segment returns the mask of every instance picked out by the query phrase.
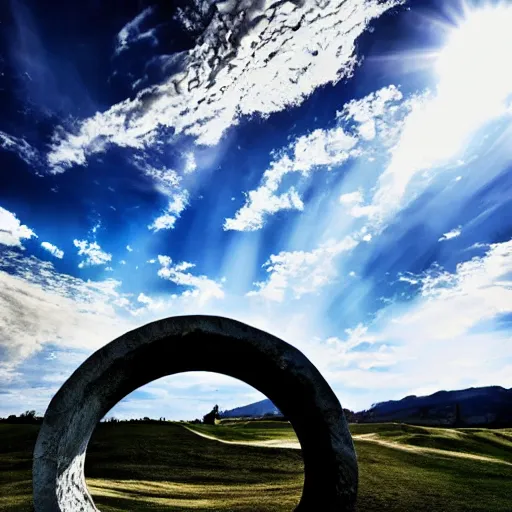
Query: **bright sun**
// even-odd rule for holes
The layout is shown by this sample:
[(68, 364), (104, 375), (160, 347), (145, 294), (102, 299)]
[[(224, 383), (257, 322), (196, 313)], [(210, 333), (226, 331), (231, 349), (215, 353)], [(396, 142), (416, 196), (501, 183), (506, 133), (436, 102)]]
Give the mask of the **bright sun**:
[(403, 59), (415, 69), (431, 69), (435, 82), (432, 89), (408, 117), (401, 138), (403, 148), (415, 148), (411, 151), (395, 151), (394, 163), (398, 162), (405, 168), (413, 166), (427, 168), (446, 164), (456, 158), (463, 159), (465, 154), (470, 154), (477, 146), (476, 142), (481, 141), (489, 124), (499, 120), (504, 120), (502, 135), (508, 134), (512, 109), (512, 2), (500, 5), (488, 5), (478, 8), (461, 7), (453, 16), (450, 24), (434, 19), (430, 19), (443, 38), (442, 45), (437, 51), (409, 52)]
[(477, 9), (464, 9), (464, 16), (460, 23), (450, 30), (444, 48), (439, 52), (435, 68), (438, 78), (438, 93), (443, 95), (469, 97), (482, 99), (484, 95), (488, 101), (496, 106), (505, 102), (512, 92), (512, 3), (506, 5), (487, 6)]

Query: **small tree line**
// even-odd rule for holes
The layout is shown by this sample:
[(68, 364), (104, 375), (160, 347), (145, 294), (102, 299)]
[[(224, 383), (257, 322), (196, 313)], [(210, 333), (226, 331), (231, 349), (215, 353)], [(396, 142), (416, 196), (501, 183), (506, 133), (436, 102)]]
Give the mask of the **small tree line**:
[[(0, 418), (0, 423), (23, 424), (41, 424), (43, 420), (43, 417), (37, 415), (35, 410), (28, 410), (18, 416), (16, 415), (10, 415), (6, 418)], [(165, 417), (161, 417), (158, 419), (151, 418), (146, 416), (141, 418), (122, 419), (116, 418), (114, 415), (101, 420), (101, 423), (106, 423), (110, 424), (115, 423), (158, 423), (160, 424), (168, 422)], [(215, 425), (217, 421), (221, 419), (221, 413), (219, 410), (219, 406), (216, 404), (209, 413), (205, 414), (201, 419), (196, 418), (188, 423), (197, 424)], [(269, 413), (269, 414), (264, 415), (264, 418), (280, 419), (287, 420), (284, 417), (276, 418), (274, 414)], [(352, 411), (344, 410), (346, 415)]]
[(43, 417), (37, 415), (35, 410), (28, 410), (18, 416), (16, 415), (10, 415), (6, 418), (0, 418), (0, 423), (23, 424), (39, 424), (43, 422)]

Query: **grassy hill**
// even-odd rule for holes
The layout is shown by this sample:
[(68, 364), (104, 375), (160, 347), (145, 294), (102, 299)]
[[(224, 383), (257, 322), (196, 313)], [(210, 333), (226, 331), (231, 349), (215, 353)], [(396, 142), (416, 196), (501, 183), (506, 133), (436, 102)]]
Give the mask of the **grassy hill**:
[[(381, 442), (381, 444), (395, 444), (411, 448), (417, 447), (420, 453), (421, 448), (476, 455), (498, 459), (512, 463), (512, 429), (503, 429), (495, 430), (480, 428), (447, 429), (443, 428), (415, 426), (395, 423), (383, 423), (381, 424), (350, 424), (350, 430), (356, 442), (364, 441)], [(227, 425), (223, 423), (215, 426), (205, 425), (187, 425), (191, 428), (199, 432), (227, 441), (255, 442), (276, 439), (284, 441), (297, 440), (291, 424), (277, 421), (244, 421)]]
[(219, 425), (214, 426), (198, 424), (188, 425), (193, 430), (210, 435), (221, 440), (232, 441), (263, 441), (275, 439), (284, 440), (297, 440), (294, 430), (288, 422), (276, 421), (257, 421), (247, 420), (231, 421), (226, 422), (222, 421)]
[[(100, 424), (91, 441), (86, 461), (86, 476), (89, 488), (99, 509), (105, 512), (191, 510), (197, 511), (218, 510), (248, 511), (252, 510), (291, 511), (300, 498), (303, 479), (303, 464), (299, 450), (223, 444), (200, 437), (177, 424), (121, 424)], [(370, 425), (351, 425), (358, 455), (360, 471), (360, 488), (357, 510), (403, 512), (452, 511), (511, 512), (510, 497), (512, 493), (512, 430), (460, 429), (454, 430), (418, 427), (396, 424), (374, 424)], [(30, 425), (2, 425), (0, 429), (0, 511), (25, 511), (31, 508), (31, 457), (38, 427)], [(281, 422), (244, 422), (216, 426), (192, 425), (195, 429), (222, 439), (237, 441), (294, 440), (294, 433), (290, 426)]]

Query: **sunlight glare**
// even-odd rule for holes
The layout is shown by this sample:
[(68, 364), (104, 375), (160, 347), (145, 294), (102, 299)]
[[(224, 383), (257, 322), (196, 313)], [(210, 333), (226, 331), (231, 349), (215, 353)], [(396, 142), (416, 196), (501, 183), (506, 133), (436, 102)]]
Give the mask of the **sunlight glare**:
[(422, 148), (416, 158), (421, 159), (424, 166), (439, 164), (459, 155), (470, 146), (470, 139), (489, 123), (509, 113), (512, 91), (512, 4), (492, 6), (472, 10), (464, 9), (464, 17), (448, 35), (445, 46), (440, 50), (435, 66), (437, 77), (436, 94), (423, 114), (418, 114), (417, 125), (423, 125), (423, 129), (417, 126), (413, 133), (422, 134), (421, 140), (416, 140), (416, 145)]
[(456, 97), (465, 101), (469, 99), (475, 103), (477, 108), (485, 106), (491, 117), (499, 113), (494, 109), (503, 109), (504, 103), (512, 92), (512, 5), (489, 6), (466, 12), (465, 19), (451, 33), (444, 48), (440, 52), (436, 66), (436, 71), (439, 78), (438, 93), (444, 96)]

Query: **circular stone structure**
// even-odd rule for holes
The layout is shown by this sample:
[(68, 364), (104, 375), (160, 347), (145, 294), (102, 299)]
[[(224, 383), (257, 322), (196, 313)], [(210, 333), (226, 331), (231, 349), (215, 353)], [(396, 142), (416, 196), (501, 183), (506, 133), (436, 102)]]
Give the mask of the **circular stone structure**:
[(267, 333), (231, 319), (211, 316), (180, 316), (159, 320), (126, 333), (92, 354), (66, 381), (51, 401), (45, 415), (34, 450), (33, 471), (33, 499), (36, 512), (91, 512), (97, 510), (85, 484), (84, 465), (88, 443), (97, 424), (113, 406), (134, 390), (161, 377), (189, 371), (208, 371), (227, 375), (245, 382), (266, 395), (291, 422), (301, 446), (304, 463), (304, 483), (302, 497), (294, 511), (337, 512), (354, 510), (358, 483), (358, 469), (355, 449), (340, 403), (330, 387), (316, 368), (297, 348)]

